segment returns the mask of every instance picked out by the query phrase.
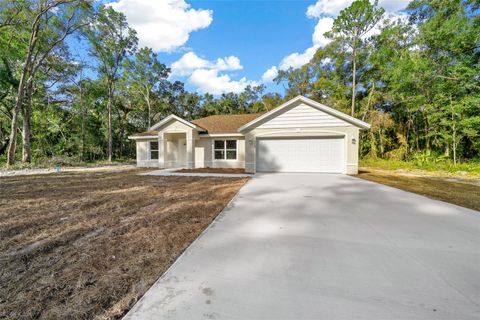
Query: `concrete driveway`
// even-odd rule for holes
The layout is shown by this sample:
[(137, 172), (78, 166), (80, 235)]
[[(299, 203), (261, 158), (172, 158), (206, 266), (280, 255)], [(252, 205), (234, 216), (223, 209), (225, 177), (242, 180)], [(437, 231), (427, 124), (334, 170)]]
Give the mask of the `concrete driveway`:
[(343, 175), (299, 174), (262, 174), (255, 177), (243, 188), (231, 205), (129, 312), (125, 319), (398, 319), (480, 319), (480, 213), (378, 184)]

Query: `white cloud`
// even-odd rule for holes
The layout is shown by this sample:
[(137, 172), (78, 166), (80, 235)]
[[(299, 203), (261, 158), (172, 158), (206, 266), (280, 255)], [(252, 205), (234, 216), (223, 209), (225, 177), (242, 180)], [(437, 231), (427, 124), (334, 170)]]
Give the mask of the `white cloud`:
[(254, 86), (258, 85), (257, 82), (248, 80), (244, 77), (239, 80), (232, 80), (229, 75), (224, 74), (219, 76), (219, 71), (216, 69), (198, 69), (193, 71), (192, 75), (188, 78), (189, 83), (197, 87), (199, 91), (204, 93), (207, 92), (212, 94), (217, 95), (230, 92), (239, 93), (243, 91), (245, 87), (249, 85)]
[(298, 53), (296, 52), (291, 54), (283, 58), (279, 66), (280, 71), (281, 70), (285, 70), (291, 67), (294, 68), (298, 68), (308, 63), (313, 57), (318, 48), (318, 46), (314, 46), (304, 50), (306, 51), (302, 53)]
[(338, 15), (341, 10), (351, 4), (354, 0), (337, 0), (333, 1), (325, 0), (318, 0), (315, 4), (311, 5), (307, 8), (307, 17), (312, 18), (319, 18), (325, 15), (334, 16)]
[(130, 26), (136, 30), (138, 34), (140, 46), (146, 46), (150, 47), (155, 51), (169, 52), (182, 46), (188, 41), (190, 33), (207, 27), (211, 24), (213, 12), (211, 10), (193, 9), (183, 0), (161, 0), (157, 1), (149, 0), (120, 0), (116, 2), (110, 2), (109, 5), (115, 10), (124, 13)]
[[(333, 25), (334, 19), (340, 11), (349, 6), (354, 0), (318, 0), (315, 4), (308, 6), (306, 14), (308, 18), (318, 19), (312, 37), (312, 46), (306, 49), (303, 53), (295, 52), (284, 57), (280, 63), (277, 69), (285, 70), (291, 67), (298, 68), (306, 64), (311, 60), (318, 49), (327, 45), (331, 41), (323, 35), (327, 32), (330, 31)], [(380, 0), (378, 5), (385, 9), (388, 17), (395, 18), (406, 19), (406, 14), (397, 11), (404, 10), (411, 0)], [(368, 32), (363, 38), (367, 38), (380, 32), (378, 23), (377, 26)], [(269, 71), (277, 67), (272, 67), (263, 74), (266, 78)]]
[(234, 55), (214, 60), (208, 60), (200, 57), (193, 51), (185, 54), (178, 60), (171, 65), (172, 72), (172, 76), (179, 76), (188, 77), (187, 82), (196, 87), (199, 91), (203, 93), (207, 92), (216, 95), (231, 92), (238, 93), (242, 92), (247, 85), (259, 85), (254, 81), (248, 80), (244, 77), (239, 80), (232, 79), (230, 75), (226, 74), (220, 72), (225, 72), (239, 70), (243, 69), (239, 58)]
[(223, 58), (219, 58), (215, 61), (210, 61), (199, 57), (192, 51), (183, 55), (178, 61), (174, 62), (171, 66), (173, 76), (187, 76), (192, 74), (194, 70), (199, 69), (213, 69), (221, 71), (236, 70), (240, 70), (244, 67), (240, 63), (239, 58), (235, 56), (231, 56)]
[(262, 81), (263, 83), (267, 83), (272, 82), (274, 78), (278, 75), (278, 68), (275, 66), (273, 66), (267, 70), (262, 76)]
[(308, 48), (302, 53), (295, 52), (283, 58), (279, 66), (280, 70), (285, 70), (291, 67), (296, 68), (300, 67), (308, 63), (313, 57), (315, 53), (319, 48), (325, 46), (331, 41), (323, 35), (332, 29), (334, 18), (326, 17), (319, 19), (312, 36), (312, 47)]
[[(354, 0), (337, 0), (333, 1), (329, 0), (318, 0), (315, 4), (311, 5), (307, 8), (307, 17), (312, 18), (320, 18), (326, 16), (330, 16), (334, 17), (338, 15), (340, 11), (349, 6)], [(388, 12), (396, 12), (405, 9), (410, 1), (411, 0), (380, 0), (378, 4), (379, 6), (384, 8)]]
[(326, 38), (324, 34), (332, 29), (333, 25), (334, 19), (329, 17), (320, 18), (315, 28), (314, 32), (312, 36), (312, 40), (313, 44), (322, 47), (326, 45), (330, 42), (330, 39)]

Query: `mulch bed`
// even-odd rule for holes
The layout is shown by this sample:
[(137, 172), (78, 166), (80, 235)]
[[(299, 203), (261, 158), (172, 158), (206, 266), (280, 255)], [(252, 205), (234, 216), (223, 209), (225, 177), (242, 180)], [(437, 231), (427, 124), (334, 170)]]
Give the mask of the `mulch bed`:
[(248, 179), (138, 176), (137, 171), (118, 173), (71, 173), (1, 178), (0, 186), (0, 319), (115, 319), (123, 316), (143, 294), (204, 229), (210, 224)]
[(229, 174), (244, 174), (246, 173), (244, 169), (238, 168), (197, 168), (195, 169), (181, 169), (176, 171), (176, 172), (183, 173), (210, 173)]

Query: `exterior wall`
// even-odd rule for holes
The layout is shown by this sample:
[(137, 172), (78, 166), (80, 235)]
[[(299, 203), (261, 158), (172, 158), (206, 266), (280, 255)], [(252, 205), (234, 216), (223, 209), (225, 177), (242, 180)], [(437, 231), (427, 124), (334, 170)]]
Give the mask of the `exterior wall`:
[[(350, 174), (356, 174), (358, 171), (358, 146), (359, 128), (355, 126), (351, 125), (352, 126), (332, 127), (302, 128), (287, 128), (283, 129), (279, 128), (275, 129), (263, 129), (257, 128), (247, 133), (245, 137), (246, 140), (245, 145), (245, 168), (247, 172), (255, 173), (256, 169), (255, 163), (256, 159), (256, 140), (265, 137), (279, 137), (310, 137), (333, 136), (345, 136), (345, 145), (346, 164), (345, 173)], [(355, 139), (355, 143), (353, 143), (353, 139)]]
[[(164, 124), (159, 132), (158, 140), (159, 144), (159, 160), (149, 160), (148, 139), (137, 139), (137, 167), (174, 167), (180, 165), (190, 168), (214, 167), (221, 168), (245, 168), (247, 172), (256, 172), (256, 148), (258, 139), (266, 138), (339, 136), (344, 137), (345, 145), (345, 174), (356, 174), (358, 170), (358, 159), (359, 127), (301, 102), (297, 102), (280, 114), (275, 114), (263, 120), (253, 129), (244, 133), (244, 137), (226, 137), (199, 136), (196, 130), (177, 120)], [(237, 160), (215, 160), (213, 156), (213, 143), (214, 139), (237, 139)], [(177, 163), (180, 159), (182, 164)], [(180, 154), (178, 149), (182, 149)]]
[[(245, 168), (245, 137), (201, 137), (197, 140), (195, 140), (195, 168), (211, 167), (212, 168)], [(237, 160), (215, 160), (213, 156), (213, 141), (217, 139), (232, 139), (237, 140)]]
[(299, 103), (294, 107), (272, 119), (259, 125), (255, 128), (262, 129), (289, 128), (296, 128), (300, 127), (305, 128), (331, 127), (350, 126), (351, 124), (343, 120), (315, 108), (309, 106), (303, 103)]
[(195, 165), (195, 154), (194, 150), (195, 146), (195, 139), (198, 139), (198, 133), (192, 127), (188, 126), (181, 122), (176, 120), (174, 120), (163, 126), (159, 133), (159, 166), (165, 168), (177, 167), (181, 166), (182, 167), (193, 168)]
[(149, 149), (149, 142), (152, 141), (156, 141), (152, 139), (148, 139), (150, 140), (137, 140), (136, 143), (136, 157), (137, 167), (158, 167), (159, 165), (158, 160), (150, 160)]
[[(216, 137), (200, 137), (196, 131), (190, 127), (178, 121), (174, 121), (164, 126), (159, 132), (158, 140), (159, 144), (159, 160), (149, 160), (149, 141), (157, 141), (154, 139), (136, 139), (137, 157), (137, 167), (158, 167), (162, 168), (185, 167), (190, 167), (201, 168), (205, 167), (220, 168), (245, 168), (245, 141), (244, 137), (224, 137), (220, 136)], [(232, 139), (237, 140), (237, 160), (215, 160), (213, 156), (213, 144), (215, 139)]]
[(359, 128), (350, 123), (308, 105), (300, 101), (297, 102), (280, 114), (264, 119), (252, 130), (245, 132), (246, 147), (245, 152), (245, 168), (247, 172), (255, 173), (256, 169), (256, 140), (261, 138), (288, 137), (311, 137), (334, 136), (345, 136), (345, 174), (356, 174), (358, 171), (358, 148)]

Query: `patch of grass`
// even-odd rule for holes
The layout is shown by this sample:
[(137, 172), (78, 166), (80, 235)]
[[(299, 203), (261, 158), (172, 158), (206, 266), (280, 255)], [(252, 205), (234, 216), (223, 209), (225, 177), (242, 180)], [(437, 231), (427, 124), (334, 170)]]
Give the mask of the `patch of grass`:
[(376, 182), (407, 191), (423, 195), (434, 199), (443, 201), (476, 210), (480, 211), (480, 186), (470, 183), (451, 181), (445, 178), (424, 176), (408, 176), (396, 173), (393, 171), (370, 171), (360, 171), (357, 177), (367, 180)]
[(21, 161), (17, 161), (14, 165), (8, 167), (6, 164), (6, 161), (0, 162), (0, 170), (11, 170), (34, 169), (43, 169), (52, 168), (58, 165), (65, 167), (91, 167), (100, 166), (115, 165), (136, 164), (135, 160), (129, 159), (125, 159), (113, 160), (111, 163), (106, 160), (91, 161), (89, 162), (81, 161), (76, 158), (64, 157), (53, 157), (49, 159), (39, 160), (34, 161), (31, 163), (22, 163)]
[(156, 177), (137, 175), (138, 169), (129, 172), (113, 173), (64, 173), (44, 175), (5, 177), (0, 180), (0, 319), (119, 319), (129, 309), (221, 211), (248, 179), (244, 178)]
[(475, 176), (480, 176), (480, 161), (473, 161), (461, 163), (454, 165), (452, 161), (448, 160), (436, 162), (405, 161), (397, 160), (393, 160), (365, 158), (366, 159), (361, 159), (359, 163), (360, 167), (365, 167), (389, 170), (421, 170), (431, 172), (442, 173), (446, 175)]

